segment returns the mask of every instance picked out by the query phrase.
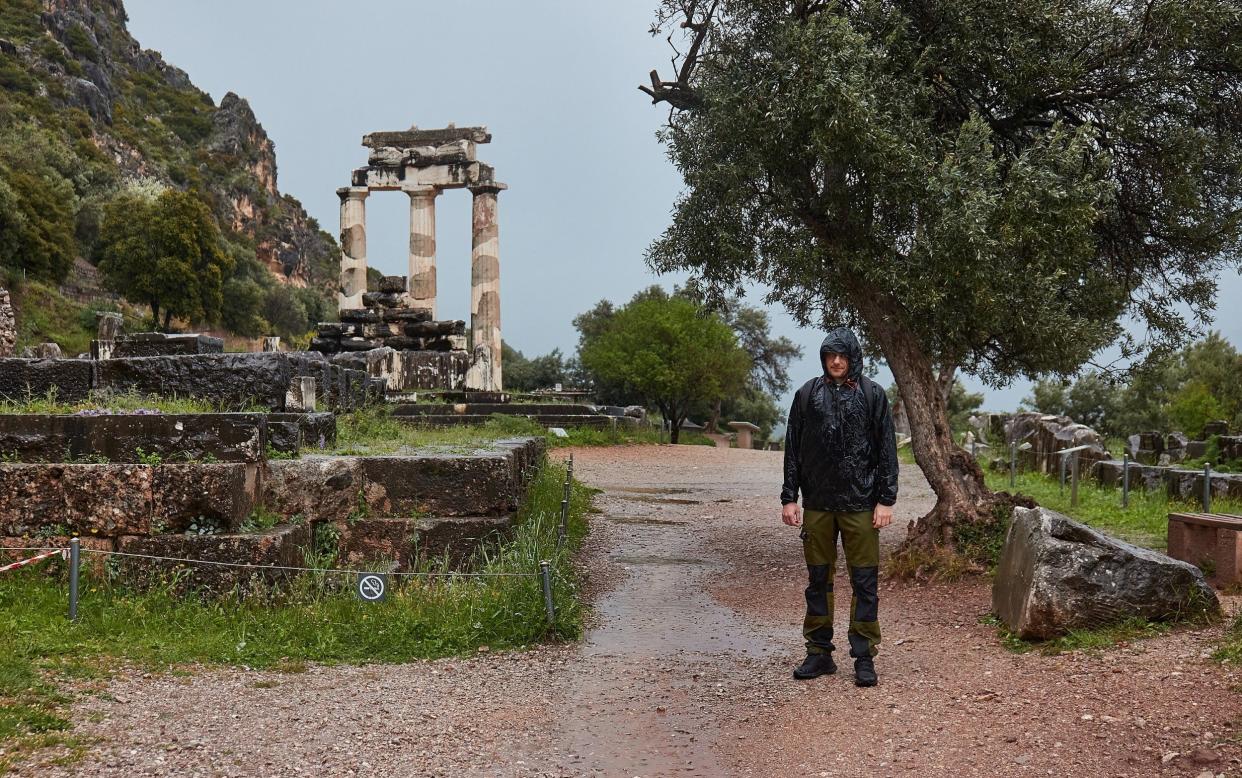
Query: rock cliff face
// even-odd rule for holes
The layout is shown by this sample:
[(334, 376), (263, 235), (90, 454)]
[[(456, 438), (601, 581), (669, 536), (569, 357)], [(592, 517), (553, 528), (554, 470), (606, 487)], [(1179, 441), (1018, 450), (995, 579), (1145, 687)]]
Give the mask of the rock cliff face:
[(195, 87), (185, 72), (165, 62), (160, 53), (142, 48), (126, 29), (127, 14), (121, 0), (5, 0), (0, 15), (0, 128), (31, 114), (41, 131), (70, 139), (73, 167), (91, 171), (92, 179), (75, 186), (83, 202), (91, 200), (95, 178), (100, 190), (131, 177), (152, 178), (172, 186), (201, 188), (208, 196), (221, 226), (235, 239), (253, 247), (257, 258), (282, 281), (299, 286), (335, 287), (337, 249), (333, 238), (321, 230), (296, 200), (278, 192), (275, 147), (244, 98), (230, 92), (215, 106), (210, 96)]

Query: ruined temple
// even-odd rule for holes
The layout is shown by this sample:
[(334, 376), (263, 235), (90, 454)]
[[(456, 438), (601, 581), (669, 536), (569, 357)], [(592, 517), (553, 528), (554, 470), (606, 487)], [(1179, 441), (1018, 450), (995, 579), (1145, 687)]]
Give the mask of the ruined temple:
[[(348, 351), (388, 345), (386, 338), (438, 338), (433, 344), (399, 341), (402, 350), (468, 350), (469, 358), (463, 385), (467, 389), (494, 391), (502, 389), (497, 194), (508, 187), (496, 181), (493, 168), (477, 160), (477, 146), (492, 140), (486, 128), (449, 126), (441, 129), (376, 132), (364, 136), (361, 144), (370, 149), (366, 166), (353, 170), (350, 185), (336, 190), (341, 201), (341, 267), (338, 303), (342, 324), (379, 325), (359, 333)], [(444, 339), (456, 337), (458, 329), (452, 322), (436, 323), (437, 302), (435, 202), (444, 189), (467, 188), (472, 194), (472, 284), (468, 343)], [(374, 191), (401, 191), (410, 197), (408, 273), (405, 282), (389, 278), (378, 295), (367, 291), (366, 198)], [(342, 335), (341, 328), (321, 327), (321, 334)], [(457, 382), (445, 379), (441, 385), (451, 387)]]

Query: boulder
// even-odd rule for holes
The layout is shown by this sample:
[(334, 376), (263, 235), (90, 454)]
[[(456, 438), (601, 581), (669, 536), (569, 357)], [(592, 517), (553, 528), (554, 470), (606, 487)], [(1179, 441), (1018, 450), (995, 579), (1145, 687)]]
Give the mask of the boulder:
[(1219, 599), (1198, 568), (1156, 552), (1119, 541), (1046, 508), (1015, 508), (993, 586), (992, 601), (994, 613), (1021, 639), (1038, 640), (1051, 639), (1075, 629), (1098, 628), (1133, 617), (1156, 621), (1170, 621), (1220, 613)]

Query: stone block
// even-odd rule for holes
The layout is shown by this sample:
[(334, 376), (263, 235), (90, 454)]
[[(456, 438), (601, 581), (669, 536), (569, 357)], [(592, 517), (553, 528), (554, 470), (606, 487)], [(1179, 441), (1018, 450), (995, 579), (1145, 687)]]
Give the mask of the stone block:
[(1021, 639), (1047, 640), (1078, 628), (1098, 628), (1133, 617), (1156, 621), (1168, 621), (1220, 613), (1220, 603), (1199, 569), (1183, 561), (1119, 541), (1045, 508), (1016, 508), (993, 584), (992, 601), (995, 614)]
[(380, 314), (375, 311), (365, 308), (358, 309), (346, 309), (339, 311), (339, 316), (342, 322), (358, 324), (377, 323), (381, 321)]
[(1206, 576), (1218, 586), (1225, 587), (1242, 582), (1242, 527), (1231, 528), (1205, 525), (1170, 515), (1168, 525), (1168, 552), (1171, 557), (1187, 562), (1204, 570)]
[(362, 295), (362, 299), (363, 305), (369, 308), (384, 308), (389, 309), (401, 307), (406, 303), (406, 297), (404, 291), (398, 292), (387, 292), (378, 291), (374, 292), (367, 292)]
[(483, 516), (424, 519), (418, 521), (415, 536), (416, 543), (414, 552), (416, 564), (429, 560), (445, 560), (450, 570), (459, 567), (469, 560), (481, 544), (501, 540), (512, 530), (512, 516)]
[(461, 320), (445, 320), (443, 321), (411, 322), (404, 324), (404, 333), (413, 338), (423, 338), (465, 334), (465, 322)]
[[(31, 465), (32, 468), (46, 467), (46, 476), (53, 477), (60, 467), (59, 487), (64, 499), (63, 521), (70, 531), (83, 536), (113, 537), (128, 534), (147, 534), (150, 530), (154, 499), (153, 466), (126, 464), (69, 464), (65, 465)], [(30, 475), (37, 479), (44, 477), (31, 470)], [(50, 518), (55, 523), (54, 517), (44, 517), (45, 524)]]
[(340, 351), (339, 339), (335, 338), (316, 337), (312, 339), (309, 345), (310, 351), (317, 352), (323, 354), (334, 354)]
[(320, 322), (317, 326), (317, 333), (322, 338), (327, 338), (336, 339), (345, 336), (352, 336), (360, 334), (360, 327), (366, 325), (361, 325), (339, 322)]
[(197, 334), (134, 333), (115, 340), (112, 350), (112, 358), (184, 355), (219, 354), (223, 352), (223, 339), (215, 337)]
[(414, 552), (417, 545), (420, 520), (395, 518), (365, 518), (352, 521), (336, 521), (334, 525), (339, 535), (338, 552), (339, 561), (345, 565), (367, 569), (408, 571), (415, 557)]
[(192, 397), (230, 408), (258, 405), (273, 410), (282, 410), (294, 371), (292, 361), (286, 353), (228, 353), (218, 354), (117, 358), (95, 363), (98, 375), (96, 389), (107, 392), (133, 392), (150, 395)]
[(44, 397), (53, 393), (56, 400), (64, 402), (80, 402), (89, 399), (93, 386), (93, 362), (89, 360), (65, 359), (47, 360), (12, 358), (2, 358), (0, 362), (0, 399), (16, 402), (22, 402), (32, 397)]
[(517, 506), (518, 497), (513, 488), (510, 457), (503, 452), (487, 452), (470, 455), (445, 455), (360, 457), (366, 501), (372, 515), (409, 515), (413, 513), (438, 516), (498, 515), (514, 510)]
[(284, 407), (286, 412), (315, 412), (317, 407), (317, 379), (311, 376), (299, 375), (292, 378), (286, 396)]
[(0, 415), (0, 453), (24, 461), (63, 462), (97, 456), (112, 462), (135, 463), (140, 462), (139, 449), (147, 456), (157, 455), (165, 460), (185, 460), (211, 458), (228, 462), (259, 462), (264, 456), (266, 442), (264, 417), (258, 414), (127, 414), (76, 415), (14, 414)]
[(227, 594), (239, 589), (244, 591), (255, 585), (270, 586), (290, 581), (297, 573), (277, 568), (303, 566), (304, 560), (303, 549), (309, 547), (312, 537), (309, 522), (279, 526), (259, 533), (207, 535), (168, 534), (149, 537), (125, 537), (120, 539), (119, 551), (182, 560), (193, 560), (251, 565), (247, 567), (193, 564), (182, 561), (163, 561), (147, 559), (121, 558), (120, 571), (122, 576), (137, 584), (159, 585), (175, 581), (180, 592), (202, 591), (217, 594)]
[(381, 312), (381, 320), (387, 322), (423, 322), (432, 320), (432, 313), (430, 309), (424, 308), (396, 308), (392, 309), (386, 309)]
[(359, 460), (352, 457), (325, 457), (308, 456), (295, 460), (269, 460), (263, 484), (263, 505), (284, 517), (300, 515), (309, 521), (330, 520), (344, 520), (357, 511), (364, 484)]
[(405, 351), (401, 353), (401, 370), (400, 385), (394, 388), (390, 383), (390, 388), (405, 391), (425, 389), (460, 389), (464, 387), (469, 361), (468, 355), (461, 352), (427, 352)]
[(96, 327), (96, 338), (101, 341), (115, 341), (121, 338), (123, 334), (124, 324), (122, 314), (114, 312), (95, 311)]
[(203, 520), (224, 530), (235, 531), (259, 503), (259, 467), (252, 464), (164, 464), (153, 468), (152, 494), (153, 498), (151, 526), (153, 532), (182, 532), (193, 523), (202, 524)]
[(275, 421), (269, 420), (267, 425), (269, 450), (282, 454), (298, 454), (303, 442), (302, 430), (296, 421)]
[(1200, 439), (1207, 440), (1215, 436), (1224, 435), (1229, 435), (1230, 431), (1230, 426), (1228, 421), (1224, 420), (1214, 420), (1206, 423)]
[(379, 280), (378, 287), (378, 292), (400, 294), (405, 292), (407, 289), (405, 276), (384, 276)]

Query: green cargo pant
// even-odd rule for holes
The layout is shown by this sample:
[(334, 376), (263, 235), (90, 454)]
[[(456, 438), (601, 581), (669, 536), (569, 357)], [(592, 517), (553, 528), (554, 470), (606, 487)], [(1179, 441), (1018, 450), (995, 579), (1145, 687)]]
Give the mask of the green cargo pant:
[(872, 511), (854, 512), (833, 512), (806, 509), (804, 515), (801, 535), (809, 579), (806, 595), (807, 607), (803, 630), (809, 654), (832, 652), (834, 597), (833, 586), (837, 549), (837, 537), (841, 537), (852, 590), (848, 637), (851, 657), (876, 656), (881, 638), (878, 620), (878, 589), (879, 531), (872, 526), (873, 515)]

